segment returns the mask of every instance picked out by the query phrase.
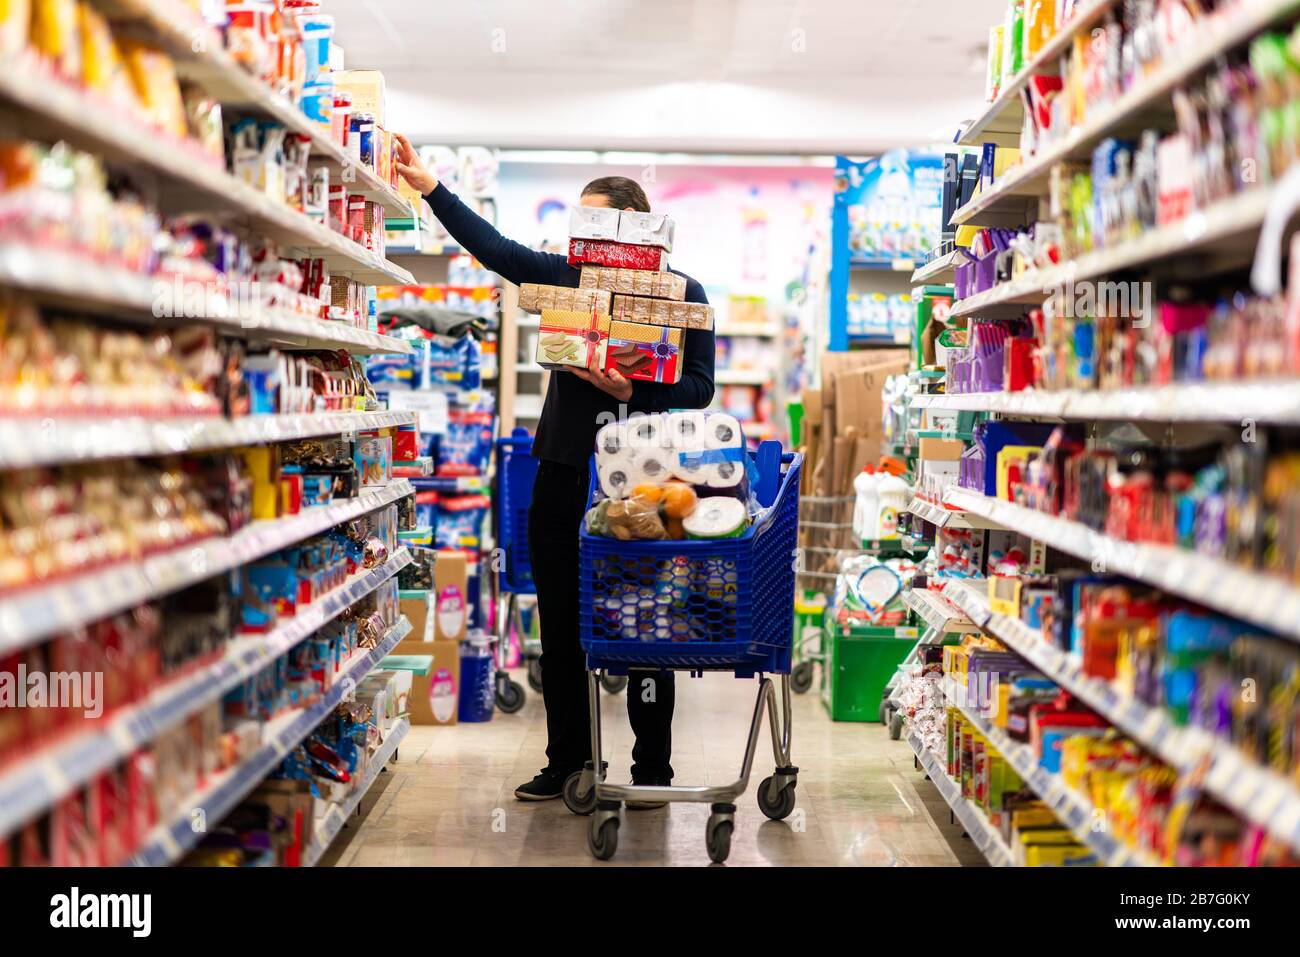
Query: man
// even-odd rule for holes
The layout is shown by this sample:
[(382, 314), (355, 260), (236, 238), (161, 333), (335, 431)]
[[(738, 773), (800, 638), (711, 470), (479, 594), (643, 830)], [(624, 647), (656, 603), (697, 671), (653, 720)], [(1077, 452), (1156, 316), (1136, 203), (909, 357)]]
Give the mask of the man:
[[(541, 665), (548, 734), (547, 767), (514, 792), (520, 800), (545, 800), (560, 797), (565, 779), (591, 759), (590, 726), (585, 658), (579, 644), (578, 533), (588, 500), (588, 465), (599, 427), (630, 412), (652, 412), (708, 406), (714, 391), (714, 336), (712, 331), (687, 330), (683, 341), (684, 363), (681, 381), (671, 385), (629, 380), (614, 370), (607, 374), (596, 364), (552, 374), (532, 451), (540, 460), (529, 516), (529, 547), (538, 598), (542, 650)], [(448, 232), (462, 248), (509, 282), (578, 287), (581, 272), (562, 255), (540, 252), (506, 238), (446, 189), (424, 166), (407, 138), (398, 134), (400, 153), (397, 168), (408, 184), (419, 191)], [(633, 784), (664, 785), (671, 784), (671, 720), (675, 702), (672, 672), (633, 674), (627, 693), (629, 719), (636, 738), (631, 769)], [(595, 179), (582, 189), (581, 205), (647, 212), (651, 211), (643, 189), (630, 178), (612, 176)], [(687, 276), (686, 301), (708, 302), (700, 284)], [(661, 806), (643, 802), (628, 807)]]

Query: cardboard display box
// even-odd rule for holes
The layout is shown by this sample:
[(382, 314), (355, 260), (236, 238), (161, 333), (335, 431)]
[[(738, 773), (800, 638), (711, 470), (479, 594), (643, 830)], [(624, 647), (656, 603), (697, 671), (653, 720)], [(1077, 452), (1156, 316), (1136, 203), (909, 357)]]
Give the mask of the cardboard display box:
[(852, 481), (865, 465), (878, 461), (882, 453), (881, 390), (886, 377), (905, 372), (908, 366), (907, 349), (823, 354), (821, 358), (821, 390), (819, 396), (811, 391), (805, 392), (805, 449), (808, 454), (811, 493), (820, 496), (847, 496), (853, 494)]
[(386, 102), (385, 83), (383, 73), (376, 70), (342, 70), (331, 72), (335, 91), (344, 91), (352, 94), (352, 114), (363, 113), (373, 113), (377, 126), (386, 126), (385, 106)]
[(454, 552), (439, 552), (435, 560), (433, 602), (434, 620), (433, 637), (435, 642), (441, 641), (458, 643), (466, 638), (469, 607), (468, 577), (469, 571), (467, 557), (462, 553)]
[(457, 721), (460, 679), (460, 646), (458, 642), (413, 640), (408, 638), (397, 645), (392, 652), (392, 656), (424, 656), (432, 660), (426, 673), (413, 672), (407, 701), (408, 711), (412, 725), (455, 725)]

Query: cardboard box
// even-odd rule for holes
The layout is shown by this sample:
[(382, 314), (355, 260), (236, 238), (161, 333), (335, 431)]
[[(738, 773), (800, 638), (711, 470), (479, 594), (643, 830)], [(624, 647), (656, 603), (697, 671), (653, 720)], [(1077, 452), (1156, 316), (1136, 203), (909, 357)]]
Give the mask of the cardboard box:
[(663, 248), (597, 240), (570, 239), (567, 260), (570, 265), (578, 266), (588, 264), (622, 268), (661, 271), (666, 267), (666, 254)]
[(646, 213), (624, 210), (619, 215), (617, 238), (619, 242), (647, 246), (658, 247), (668, 252), (672, 250), (675, 228), (675, 222), (664, 213)]
[(610, 312), (612, 295), (609, 291), (587, 288), (576, 288), (529, 283), (520, 285), (518, 304), (520, 309), (530, 313), (540, 313), (546, 310), (580, 312), (588, 314), (594, 309), (602, 315)]
[(610, 208), (590, 207), (578, 205), (570, 207), (570, 217), (569, 234), (570, 238), (616, 241), (618, 237), (620, 217), (620, 210)]
[(392, 654), (427, 656), (432, 660), (427, 674), (412, 674), (411, 686), (407, 702), (410, 719), (413, 725), (453, 725), (457, 723), (460, 677), (460, 646), (458, 642), (442, 641), (425, 642), (408, 639), (397, 645)]
[(461, 642), (466, 636), (469, 605), (468, 598), (468, 563), (464, 554), (455, 552), (440, 552), (436, 555), (434, 570), (434, 596), (433, 601), (434, 621), (433, 636), (435, 641)]
[(581, 268), (580, 288), (605, 290), (619, 294), (680, 301), (684, 300), (686, 292), (686, 278), (673, 272), (617, 268), (587, 265)]
[(604, 368), (610, 323), (610, 317), (606, 314), (546, 309), (541, 312), (535, 356), (536, 362), (546, 368), (556, 369), (568, 366), (587, 367), (594, 364)]
[(400, 613), (410, 621), (412, 627), (409, 635), (417, 640), (432, 640), (432, 633), (428, 631), (432, 626), (432, 617), (430, 613), (431, 601), (431, 596), (429, 592), (424, 592), (422, 598), (415, 598), (401, 597), (399, 603)]
[(712, 330), (714, 314), (710, 305), (626, 295), (614, 295), (611, 318), (628, 322), (691, 329)]
[(352, 94), (352, 114), (363, 113), (372, 113), (378, 126), (387, 126), (385, 113), (386, 99), (385, 81), (382, 72), (375, 70), (342, 70), (331, 72), (335, 91), (344, 91)]
[(684, 359), (682, 352), (683, 329), (618, 321), (611, 321), (604, 371), (615, 369), (630, 379), (672, 384), (680, 381)]
[(960, 460), (966, 446), (961, 440), (929, 437), (918, 439), (918, 457), (922, 460), (931, 460), (954, 461)]

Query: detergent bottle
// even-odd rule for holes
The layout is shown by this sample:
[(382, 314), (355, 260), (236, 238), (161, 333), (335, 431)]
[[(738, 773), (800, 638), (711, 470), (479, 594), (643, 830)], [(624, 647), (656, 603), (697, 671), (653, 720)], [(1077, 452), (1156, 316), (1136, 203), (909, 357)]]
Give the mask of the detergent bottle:
[(909, 499), (909, 487), (906, 481), (892, 471), (887, 471), (879, 479), (876, 492), (878, 503), (875, 537), (881, 540), (896, 540), (900, 538), (899, 516), (906, 511)]
[(860, 541), (876, 538), (875, 526), (879, 509), (878, 496), (878, 483), (881, 476), (877, 476), (875, 466), (867, 464), (854, 480), (853, 484), (856, 495), (852, 526), (855, 537)]

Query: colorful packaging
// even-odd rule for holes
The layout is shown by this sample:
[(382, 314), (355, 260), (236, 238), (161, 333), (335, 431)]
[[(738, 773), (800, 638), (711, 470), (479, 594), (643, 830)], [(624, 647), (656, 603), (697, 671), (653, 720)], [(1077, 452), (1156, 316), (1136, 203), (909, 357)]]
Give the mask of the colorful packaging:
[(606, 290), (616, 294), (683, 301), (686, 293), (686, 278), (676, 273), (594, 266), (583, 266), (581, 270), (580, 288)]
[(493, 447), (493, 415), (489, 412), (473, 412), (461, 410), (449, 412), (446, 432), (439, 438), (436, 474), (442, 476), (474, 476), (486, 474)]
[(713, 328), (713, 308), (705, 304), (683, 302), (624, 295), (614, 295), (611, 318), (624, 321), (689, 329), (700, 329), (707, 330)]
[(540, 313), (544, 310), (556, 310), (589, 313), (594, 309), (599, 313), (606, 314), (610, 311), (611, 295), (608, 291), (585, 288), (575, 288), (529, 283), (525, 283), (520, 286), (519, 295), (519, 308), (530, 313)]
[(541, 312), (535, 359), (544, 368), (561, 368), (567, 366), (587, 367), (592, 365), (605, 366), (610, 320), (608, 315), (590, 312), (545, 309)]
[(570, 239), (567, 261), (571, 265), (591, 264), (611, 267), (660, 271), (665, 268), (667, 259), (665, 249), (653, 246), (643, 246), (610, 241)]
[(491, 503), (490, 497), (482, 495), (441, 497), (438, 503), (435, 530), (435, 548), (452, 550), (465, 549), (477, 549), (480, 541), (480, 533)]
[(611, 321), (603, 368), (607, 372), (615, 369), (627, 378), (670, 384), (680, 381), (683, 366), (682, 345), (683, 333), (681, 329), (619, 321)]
[(391, 445), (392, 441), (390, 437), (371, 434), (358, 436), (354, 457), (355, 468), (362, 487), (389, 485), (392, 479), (391, 468)]

